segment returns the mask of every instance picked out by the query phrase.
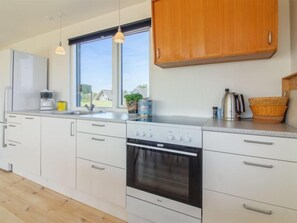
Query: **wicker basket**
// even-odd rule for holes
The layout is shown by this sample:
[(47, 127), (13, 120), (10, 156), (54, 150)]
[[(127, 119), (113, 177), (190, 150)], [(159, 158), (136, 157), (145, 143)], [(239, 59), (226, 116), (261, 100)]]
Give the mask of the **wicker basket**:
[(282, 122), (284, 118), (284, 116), (281, 116), (277, 117), (279, 116), (272, 117), (266, 116), (268, 117), (264, 116), (260, 116), (254, 115), (253, 117), (253, 121), (255, 122), (264, 123), (273, 124), (277, 124)]
[(260, 106), (250, 106), (250, 107), (252, 111), (254, 116), (256, 115), (257, 116), (273, 117), (277, 117), (284, 116), (285, 113), (288, 106), (284, 106), (266, 105), (262, 106), (258, 105)]
[(251, 106), (269, 105), (282, 106), (286, 106), (288, 102), (288, 98), (284, 97), (260, 97), (256, 98), (249, 98), (250, 107)]

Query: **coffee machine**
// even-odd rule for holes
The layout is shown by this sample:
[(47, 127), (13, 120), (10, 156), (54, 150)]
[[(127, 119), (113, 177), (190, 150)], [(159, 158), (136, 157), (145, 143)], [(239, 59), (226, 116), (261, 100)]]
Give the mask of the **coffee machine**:
[(43, 111), (50, 111), (55, 109), (55, 101), (53, 97), (53, 92), (45, 89), (40, 92), (41, 101), (40, 102), (40, 110)]

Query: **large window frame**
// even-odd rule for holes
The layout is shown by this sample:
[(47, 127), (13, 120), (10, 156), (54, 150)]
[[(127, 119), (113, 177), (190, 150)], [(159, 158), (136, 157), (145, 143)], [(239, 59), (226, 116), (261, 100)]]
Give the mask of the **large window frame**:
[[(97, 33), (97, 38), (94, 37), (94, 33), (71, 39), (69, 39), (69, 45), (71, 45), (71, 74), (70, 81), (71, 85), (70, 92), (70, 105), (71, 109), (80, 110), (85, 110), (85, 107), (77, 106), (80, 99), (80, 91), (78, 91), (79, 88), (77, 84), (79, 82), (80, 76), (77, 71), (80, 69), (80, 64), (77, 62), (80, 51), (79, 43), (85, 43), (91, 41), (112, 37), (110, 34), (115, 34), (115, 32), (109, 31), (113, 29), (108, 29)], [(122, 44), (117, 44), (113, 42), (112, 45), (112, 90), (113, 96), (112, 107), (108, 108), (102, 107), (96, 107), (96, 109), (103, 110), (115, 110), (119, 109), (122, 110), (127, 108), (123, 102), (122, 104), (122, 98), (123, 82), (122, 77), (123, 75)], [(149, 50), (150, 52), (151, 38), (151, 34), (150, 19), (146, 19), (141, 21), (122, 26), (123, 31), (125, 35), (132, 35), (141, 32), (149, 32)], [(108, 36), (99, 33), (106, 32)], [(126, 26), (126, 32), (124, 31)], [(102, 38), (98, 38), (99, 35)], [(150, 61), (150, 55), (149, 58)]]

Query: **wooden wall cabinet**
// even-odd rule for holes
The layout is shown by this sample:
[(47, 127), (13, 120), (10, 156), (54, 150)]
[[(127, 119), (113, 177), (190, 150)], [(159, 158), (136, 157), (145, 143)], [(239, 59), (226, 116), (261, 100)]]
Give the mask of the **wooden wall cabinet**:
[(155, 64), (161, 67), (171, 67), (189, 65), (233, 61), (270, 58), (277, 51), (278, 35), (278, 0), (152, 0), (153, 29)]

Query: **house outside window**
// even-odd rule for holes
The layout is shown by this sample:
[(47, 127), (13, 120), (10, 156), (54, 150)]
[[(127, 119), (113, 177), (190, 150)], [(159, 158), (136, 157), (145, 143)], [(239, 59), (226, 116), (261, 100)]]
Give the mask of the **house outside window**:
[(69, 40), (69, 43), (74, 46), (74, 65), (72, 83), (73, 83), (72, 98), (73, 107), (79, 108), (92, 103), (99, 108), (124, 108), (125, 104), (124, 95), (132, 93), (138, 93), (142, 94), (144, 98), (149, 97), (149, 61), (150, 39), (150, 20), (145, 20), (140, 22), (125, 26), (123, 28), (126, 40), (124, 44), (117, 44), (113, 42), (113, 36), (116, 32), (109, 30), (102, 31), (103, 33), (98, 32), (97, 35), (89, 34), (90, 37), (85, 36), (78, 38)]

